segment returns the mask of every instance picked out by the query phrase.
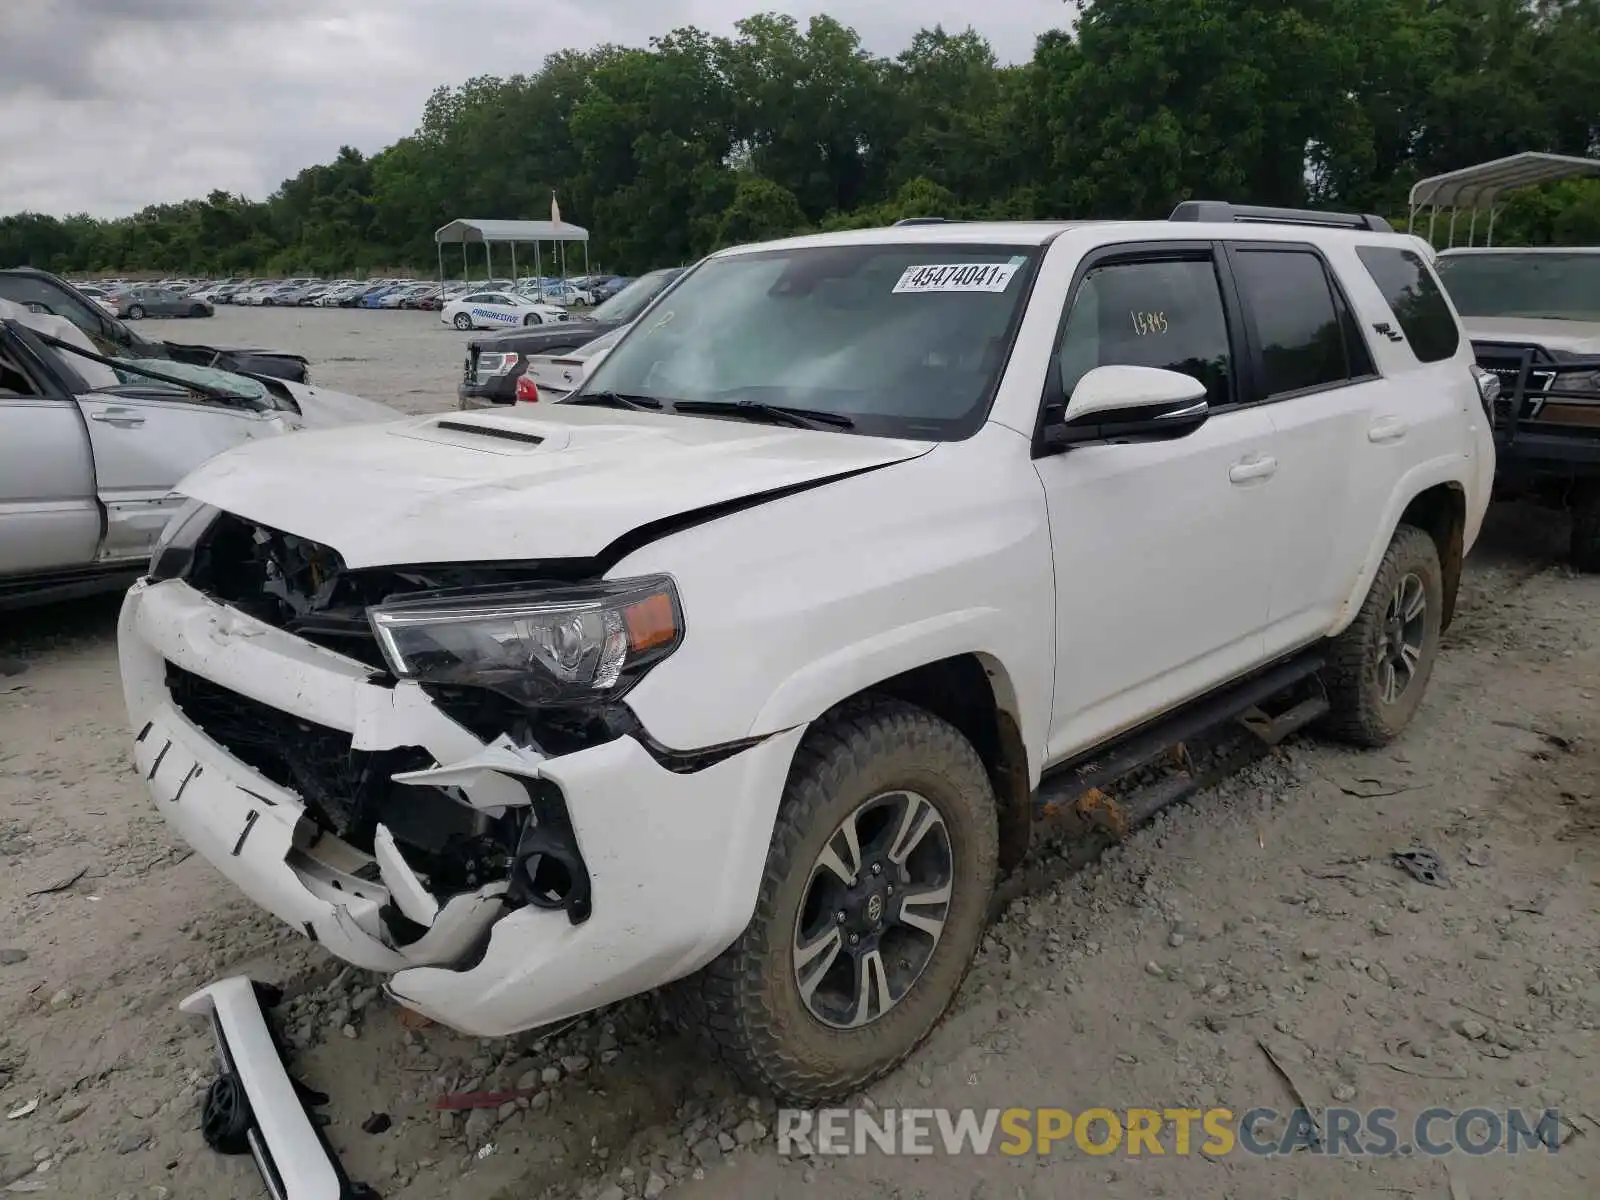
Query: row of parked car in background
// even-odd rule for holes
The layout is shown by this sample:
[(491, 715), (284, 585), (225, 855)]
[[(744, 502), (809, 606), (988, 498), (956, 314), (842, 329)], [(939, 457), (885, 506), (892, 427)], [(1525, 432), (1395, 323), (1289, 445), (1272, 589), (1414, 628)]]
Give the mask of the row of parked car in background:
[[(225, 304), (260, 307), (334, 307), (441, 311), (448, 303), (481, 293), (507, 294), (512, 304), (530, 303), (561, 308), (592, 307), (605, 301), (632, 282), (631, 277), (601, 274), (566, 279), (540, 276), (445, 282), (396, 277), (359, 280), (300, 277), (288, 279), (167, 279), (152, 283), (105, 279), (79, 284), (81, 291), (114, 315), (128, 320), (149, 317), (206, 317), (214, 314), (215, 306)], [(484, 322), (488, 328), (506, 322)]]

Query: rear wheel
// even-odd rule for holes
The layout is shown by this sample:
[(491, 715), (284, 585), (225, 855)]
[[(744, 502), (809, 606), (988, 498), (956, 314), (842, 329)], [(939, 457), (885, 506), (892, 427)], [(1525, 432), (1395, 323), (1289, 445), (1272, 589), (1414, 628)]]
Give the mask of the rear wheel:
[(467, 331), (472, 328), (472, 320), (469, 314), (463, 313), (458, 313), (453, 320), (453, 324), (458, 330)]
[(208, 315), (206, 309), (202, 306), (197, 305), (190, 308), (189, 315), (192, 318), (202, 318)]
[(1334, 735), (1359, 746), (1376, 747), (1389, 743), (1405, 729), (1420, 704), (1438, 653), (1443, 607), (1442, 572), (1435, 543), (1426, 530), (1401, 525), (1391, 541), (1359, 614), (1349, 627), (1334, 640), (1324, 676), (1331, 710), (1322, 724)]
[(146, 311), (143, 306), (135, 304), (131, 306), (128, 311), (128, 319), (137, 320), (145, 319)]
[(952, 1001), (971, 961), (985, 925), (997, 869), (998, 839), (994, 797), (986, 770), (970, 743), (954, 727), (922, 710), (894, 700), (853, 701), (815, 725), (797, 753), (779, 812), (752, 920), (740, 938), (714, 962), (673, 992), (689, 1023), (746, 1082), (786, 1100), (815, 1104), (848, 1095), (893, 1069), (926, 1037)]

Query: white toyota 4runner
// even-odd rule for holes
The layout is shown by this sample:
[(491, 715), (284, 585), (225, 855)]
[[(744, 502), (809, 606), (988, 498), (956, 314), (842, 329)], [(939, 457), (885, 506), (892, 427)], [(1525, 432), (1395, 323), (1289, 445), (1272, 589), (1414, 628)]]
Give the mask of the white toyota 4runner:
[(1495, 471), (1486, 380), (1429, 265), (1380, 219), (1189, 202), (1162, 223), (922, 222), (728, 249), (702, 261), (647, 310), (568, 401), (256, 442), (215, 459), (181, 485), (189, 499), (121, 613), (120, 654), (138, 766), (162, 815), (252, 899), (350, 963), (385, 974), (397, 1002), (474, 1036), (540, 1028), (670, 982), (724, 1058), (753, 1083), (802, 1102), (846, 1094), (902, 1061), (950, 1004), (982, 934), (998, 878), (1024, 855), (1037, 805), (1134, 819), (1150, 805), (1099, 788), (1208, 727), (1233, 722), (1269, 742), (1310, 721), (1363, 746), (1393, 739), (1421, 701)]

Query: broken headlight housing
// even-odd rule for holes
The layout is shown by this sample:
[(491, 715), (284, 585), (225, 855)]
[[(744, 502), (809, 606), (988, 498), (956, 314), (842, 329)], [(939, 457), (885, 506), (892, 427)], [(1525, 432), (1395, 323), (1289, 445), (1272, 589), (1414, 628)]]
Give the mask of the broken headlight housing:
[(672, 653), (682, 641), (684, 620), (671, 578), (657, 576), (612, 582), (531, 589), (525, 585), (416, 598), (370, 607), (367, 616), (394, 676), (421, 682), (486, 687), (530, 706), (618, 699), (652, 666)]
[(148, 575), (151, 580), (156, 582), (181, 576), (188, 566), (198, 541), (219, 514), (219, 510), (212, 506), (189, 498), (172, 516), (154, 543)]

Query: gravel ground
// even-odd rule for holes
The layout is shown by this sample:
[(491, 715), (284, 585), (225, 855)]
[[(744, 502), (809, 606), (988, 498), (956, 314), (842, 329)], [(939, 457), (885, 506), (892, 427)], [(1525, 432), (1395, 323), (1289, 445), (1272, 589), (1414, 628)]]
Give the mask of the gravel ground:
[[(995, 926), (951, 1015), (904, 1068), (869, 1093), (877, 1106), (1293, 1107), (1264, 1041), (1312, 1105), (1560, 1107), (1578, 1132), (1560, 1155), (1365, 1159), (1140, 1156), (925, 1159), (779, 1157), (772, 1110), (711, 1067), (642, 999), (605, 1012), (553, 1040), (476, 1041), (405, 1023), (375, 985), (265, 918), (170, 836), (131, 768), (116, 671), (113, 600), (10, 616), (1, 631), (0, 713), (0, 1114), (37, 1107), (0, 1125), (0, 1189), (76, 1198), (260, 1196), (249, 1161), (214, 1156), (199, 1139), (196, 1102), (212, 1066), (208, 1031), (174, 1007), (194, 985), (240, 970), (288, 986), (286, 1026), (302, 1076), (331, 1095), (329, 1136), (354, 1175), (392, 1198), (657, 1197), (685, 1200), (818, 1196), (992, 1200), (1069, 1195), (1320, 1200), (1380, 1194), (1432, 1198), (1595, 1196), (1600, 1104), (1600, 940), (1595, 915), (1600, 877), (1600, 579), (1573, 577), (1557, 564), (1561, 533), (1547, 513), (1499, 510), (1468, 567), (1460, 612), (1415, 727), (1389, 751), (1361, 755), (1301, 737), (1085, 865), (1049, 847), (1033, 863), (1048, 879)], [(221, 310), (204, 337), (306, 352), (319, 382), (420, 412), (452, 407), (464, 339), (425, 313)], [(1389, 865), (1389, 853), (1427, 845), (1447, 863), (1452, 887), (1429, 888)], [(527, 1089), (501, 1109), (441, 1117), (430, 1105), (441, 1092)], [(392, 1123), (378, 1134), (360, 1127), (378, 1112)]]

